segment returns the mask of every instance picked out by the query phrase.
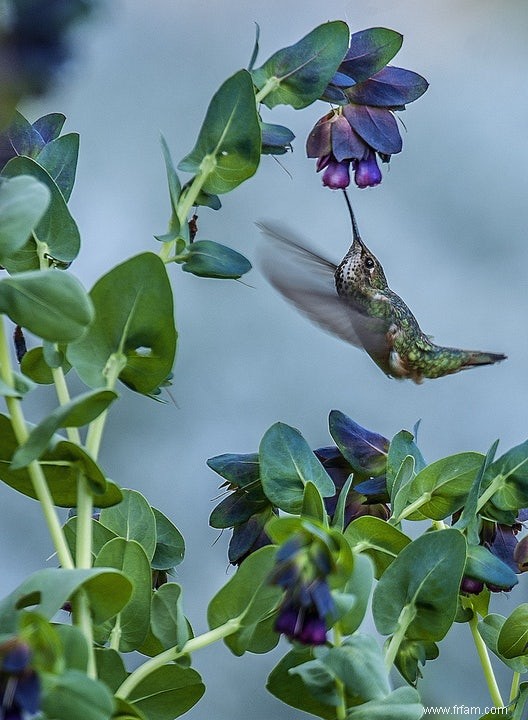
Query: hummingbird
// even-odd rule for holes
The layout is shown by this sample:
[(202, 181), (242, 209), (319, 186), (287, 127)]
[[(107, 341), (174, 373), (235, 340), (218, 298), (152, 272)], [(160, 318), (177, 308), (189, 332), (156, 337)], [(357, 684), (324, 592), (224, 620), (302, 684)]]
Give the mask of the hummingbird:
[(325, 330), (358, 347), (362, 347), (387, 376), (399, 379), (410, 379), (419, 384), (426, 378), (437, 378), (476, 366), (493, 364), (507, 358), (504, 354), (466, 350), (436, 345), (421, 329), (414, 315), (400, 296), (390, 289), (382, 265), (362, 240), (348, 195), (343, 190), (351, 221), (353, 241), (349, 249), (339, 264), (335, 264), (294, 236), (285, 237), (279, 226), (257, 224), (271, 242), (261, 245), (260, 267), (268, 281), (301, 312)]

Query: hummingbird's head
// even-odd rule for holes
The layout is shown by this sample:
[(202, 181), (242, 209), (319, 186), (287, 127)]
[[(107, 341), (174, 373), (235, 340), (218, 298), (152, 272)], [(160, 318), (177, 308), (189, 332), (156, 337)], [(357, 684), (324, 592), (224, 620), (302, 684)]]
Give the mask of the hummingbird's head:
[(347, 272), (351, 274), (355, 282), (363, 286), (368, 286), (373, 288), (382, 290), (387, 288), (387, 283), (382, 266), (377, 259), (364, 243), (358, 235), (356, 235), (348, 254), (347, 263)]

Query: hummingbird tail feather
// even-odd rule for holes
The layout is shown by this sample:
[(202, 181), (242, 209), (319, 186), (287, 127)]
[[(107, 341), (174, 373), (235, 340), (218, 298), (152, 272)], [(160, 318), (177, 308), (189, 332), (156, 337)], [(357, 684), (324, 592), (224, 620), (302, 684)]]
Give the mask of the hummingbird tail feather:
[(464, 365), (469, 366), (490, 365), (508, 359), (506, 355), (499, 353), (475, 352), (471, 352), (467, 361)]

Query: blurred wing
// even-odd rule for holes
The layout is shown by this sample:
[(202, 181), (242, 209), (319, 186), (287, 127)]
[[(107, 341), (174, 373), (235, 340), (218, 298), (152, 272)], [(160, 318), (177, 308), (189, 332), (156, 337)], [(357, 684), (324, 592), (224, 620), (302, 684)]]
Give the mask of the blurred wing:
[(266, 279), (303, 314), (323, 329), (358, 347), (364, 346), (353, 326), (354, 311), (349, 304), (337, 295), (334, 277), (337, 265), (321, 256), (289, 233), (287, 238), (281, 229), (275, 225), (258, 223), (257, 225), (266, 237), (267, 242), (261, 243), (259, 255), (259, 265)]

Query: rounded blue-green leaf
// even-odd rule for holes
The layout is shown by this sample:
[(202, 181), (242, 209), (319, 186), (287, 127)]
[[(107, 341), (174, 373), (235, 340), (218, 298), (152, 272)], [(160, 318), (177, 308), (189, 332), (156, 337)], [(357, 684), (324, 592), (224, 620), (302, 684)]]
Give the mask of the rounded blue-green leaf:
[(46, 185), (29, 175), (21, 175), (8, 179), (3, 179), (0, 183), (0, 263), (22, 247), (26, 242), (31, 232), (35, 228), (49, 205), (50, 199), (50, 192)]
[[(506, 657), (499, 652), (498, 647), (498, 641), (499, 635), (506, 621), (505, 617), (501, 615), (492, 613), (485, 616), (482, 621), (478, 624), (478, 631), (489, 649), (496, 655), (511, 669), (515, 672), (525, 673), (528, 669), (528, 655), (523, 654), (513, 657)], [(515, 648), (515, 645), (505, 644), (506, 649), (510, 649)], [(524, 608), (521, 613), (521, 617), (527, 612)], [(526, 620), (524, 620), (526, 626)]]
[[(50, 384), (54, 382), (52, 371), (45, 358), (42, 346), (37, 346), (28, 350), (23, 357), (20, 366), (23, 373), (34, 382), (38, 384)], [(61, 365), (65, 373), (72, 369), (63, 354)]]
[[(78, 498), (78, 484), (80, 477), (88, 480), (90, 488), (96, 498), (96, 504), (102, 508), (114, 505), (121, 501), (122, 495), (118, 486), (106, 477), (92, 457), (81, 446), (55, 436), (53, 446), (42, 454), (42, 467), (54, 504), (63, 507), (76, 507)], [(0, 480), (24, 495), (38, 500), (34, 485), (27, 469), (12, 470), (10, 464), (13, 456), (19, 445), (10, 421), (5, 415), (0, 415)]]
[(198, 276), (225, 279), (238, 279), (252, 268), (251, 264), (243, 255), (228, 247), (213, 241), (201, 240), (195, 242), (190, 245), (186, 259), (182, 266), (183, 270)]
[(38, 163), (45, 168), (57, 185), (67, 203), (69, 199), (74, 185), (79, 149), (79, 133), (69, 133), (47, 143), (37, 156)]
[[(234, 654), (241, 655), (247, 650), (251, 650), (255, 635), (260, 645), (262, 639), (258, 635), (260, 623), (268, 620), (272, 611), (277, 605), (282, 593), (281, 589), (269, 583), (269, 576), (275, 564), (275, 547), (267, 546), (250, 555), (241, 565), (229, 582), (214, 596), (208, 607), (208, 622), (211, 629), (218, 627), (232, 619), (240, 618), (241, 627), (237, 632), (225, 638), (225, 642)], [(266, 649), (274, 647), (280, 637), (269, 628), (268, 636), (270, 643)]]
[(47, 245), (49, 254), (55, 259), (68, 264), (77, 257), (80, 247), (80, 235), (76, 224), (68, 209), (63, 193), (49, 172), (41, 165), (31, 158), (19, 156), (10, 160), (2, 170), (2, 177), (12, 177), (20, 175), (30, 175), (47, 186), (51, 196), (51, 200), (47, 210), (34, 230), (35, 234), (39, 241)]
[(115, 506), (101, 511), (99, 522), (118, 536), (127, 540), (135, 540), (141, 544), (149, 560), (153, 557), (155, 551), (157, 538), (156, 533), (156, 520), (152, 509), (143, 495), (137, 491), (123, 488), (122, 492), (123, 498), (122, 502)]
[(329, 497), (335, 494), (335, 487), (330, 477), (312, 451), (299, 431), (288, 425), (279, 422), (270, 427), (263, 437), (259, 447), (260, 475), (263, 489), (269, 501), (286, 512), (299, 513), (302, 507), (305, 485), (309, 482), (313, 483), (323, 497)]
[(507, 590), (518, 584), (518, 579), (514, 571), (500, 559), (484, 546), (478, 545), (469, 545), (468, 548), (465, 570), (465, 575), (471, 577)]
[(178, 565), (183, 561), (185, 550), (185, 542), (183, 536), (173, 523), (160, 511), (155, 508), (151, 508), (155, 518), (156, 524), (156, 542), (154, 554), (151, 561), (151, 568), (161, 570), (168, 570)]
[(89, 297), (78, 280), (68, 273), (52, 270), (45, 271), (32, 271), (5, 278), (0, 281), (0, 311), (8, 315), (14, 322), (40, 337), (51, 342), (70, 342), (79, 338), (85, 333), (93, 318), (93, 307)]
[(20, 445), (13, 456), (11, 469), (15, 470), (26, 466), (41, 455), (48, 446), (54, 434), (59, 428), (80, 427), (92, 421), (108, 408), (117, 397), (115, 392), (106, 390), (83, 393), (64, 405), (57, 408), (32, 429), (26, 441)]
[(262, 66), (252, 72), (253, 80), (258, 89), (262, 90), (269, 80), (275, 85), (272, 91), (263, 98), (263, 102), (269, 109), (281, 104), (287, 104), (297, 109), (303, 108), (314, 102), (322, 93), (343, 59), (347, 50), (349, 38), (349, 28), (343, 21), (333, 21), (318, 26), (294, 45), (282, 49), (273, 54)]
[(190, 668), (184, 668), (175, 664), (169, 664), (157, 668), (135, 686), (127, 698), (130, 703), (139, 710), (150, 720), (172, 720), (186, 712), (197, 703), (205, 691), (205, 687), (198, 672)]
[(204, 121), (194, 148), (178, 165), (178, 169), (205, 177), (202, 188), (206, 193), (217, 194), (229, 192), (255, 173), (260, 161), (261, 137), (260, 125), (257, 113), (252, 78), (246, 70), (241, 70), (223, 83), (210, 102)]
[(82, 339), (68, 346), (67, 358), (83, 380), (91, 387), (106, 387), (105, 369), (110, 358), (115, 355), (127, 361), (118, 376), (129, 388), (146, 395), (158, 388), (171, 372), (175, 354), (177, 334), (174, 323), (173, 295), (165, 267), (161, 259), (153, 253), (143, 253), (128, 260), (112, 269), (97, 282), (89, 293), (95, 309), (95, 319), (88, 331)]
[(517, 607), (505, 621), (499, 633), (497, 641), (497, 650), (506, 658), (514, 658), (522, 656), (528, 656), (528, 603), (523, 603)]
[(59, 675), (47, 675), (47, 682), (43, 685), (42, 702), (42, 708), (47, 717), (52, 717), (58, 720), (70, 720), (75, 717), (85, 720), (109, 720), (113, 714), (114, 704), (113, 696), (104, 682), (87, 677), (86, 673), (73, 669)]
[(160, 641), (164, 649), (175, 647), (181, 649), (190, 637), (189, 626), (183, 611), (182, 592), (180, 585), (176, 583), (165, 583), (152, 595), (151, 612), (151, 625), (153, 633)]
[[(147, 636), (150, 625), (151, 573), (149, 561), (141, 545), (134, 540), (126, 540), (121, 537), (116, 537), (105, 544), (95, 559), (94, 567), (112, 567), (120, 571), (132, 582), (133, 590), (129, 601), (121, 610), (119, 614), (119, 652), (130, 652), (139, 648)], [(110, 621), (110, 629), (114, 622)]]
[(59, 136), (66, 119), (66, 116), (61, 113), (49, 113), (39, 118), (32, 123), (32, 128), (38, 132), (45, 143), (48, 143)]
[(96, 622), (102, 622), (116, 615), (129, 601), (132, 591), (132, 583), (122, 572), (106, 567), (84, 569), (45, 568), (34, 573), (29, 577), (10, 594), (0, 602), (0, 631), (4, 631), (18, 611), (26, 607), (33, 607), (34, 611), (49, 619), (82, 587), (88, 595), (92, 614)]
[(344, 535), (355, 554), (365, 552), (370, 558), (374, 564), (376, 577), (379, 578), (400, 553), (412, 540), (395, 527), (376, 517), (362, 516), (353, 521), (345, 530)]
[(457, 609), (459, 588), (466, 560), (466, 543), (464, 537), (458, 530), (447, 529), (424, 534), (406, 546), (382, 575), (374, 592), (372, 605), (375, 624), (380, 634), (389, 635), (404, 627), (406, 639), (436, 641), (443, 638), (453, 623)]

